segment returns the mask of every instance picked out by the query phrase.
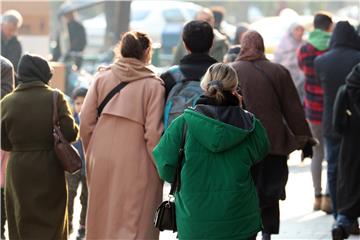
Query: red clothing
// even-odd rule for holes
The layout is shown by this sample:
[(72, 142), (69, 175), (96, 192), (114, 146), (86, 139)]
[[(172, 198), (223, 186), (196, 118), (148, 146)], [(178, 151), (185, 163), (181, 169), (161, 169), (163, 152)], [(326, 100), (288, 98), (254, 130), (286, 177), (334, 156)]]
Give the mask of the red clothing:
[(315, 74), (314, 61), (316, 57), (322, 54), (328, 50), (322, 51), (317, 50), (314, 46), (309, 43), (305, 43), (298, 49), (297, 54), (298, 61), (300, 68), (305, 74), (305, 82), (304, 86), (305, 90), (305, 97), (304, 101), (306, 118), (311, 122), (315, 124), (321, 124), (322, 120), (323, 108), (323, 90), (321, 86), (321, 82), (316, 78)]

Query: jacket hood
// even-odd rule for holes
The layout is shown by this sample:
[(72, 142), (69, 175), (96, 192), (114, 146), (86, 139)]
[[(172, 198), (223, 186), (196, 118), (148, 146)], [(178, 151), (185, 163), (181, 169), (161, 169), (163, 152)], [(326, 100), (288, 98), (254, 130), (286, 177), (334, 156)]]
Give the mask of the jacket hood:
[(309, 34), (308, 42), (312, 45), (318, 50), (323, 51), (327, 49), (328, 49), (330, 40), (331, 34), (322, 30), (318, 29), (315, 29), (314, 31)]
[(130, 82), (142, 79), (147, 78), (155, 77), (155, 73), (143, 62), (137, 59), (133, 58), (126, 58), (120, 57), (112, 66), (111, 64), (111, 69), (115, 76), (123, 82)]
[(354, 66), (352, 70), (347, 77), (346, 80), (347, 85), (351, 88), (358, 89), (360, 89), (360, 63), (358, 63), (358, 64)]
[[(240, 107), (230, 106), (225, 107), (223, 106), (198, 105), (193, 109), (189, 109), (185, 110), (184, 117), (187, 124), (189, 133), (202, 145), (210, 151), (213, 152), (221, 152), (235, 147), (241, 143), (255, 128), (255, 119), (253, 115), (243, 110)], [(232, 121), (231, 117), (234, 121), (236, 115), (236, 122)], [(224, 122), (232, 122), (230, 123), (226, 123)]]
[(350, 24), (348, 21), (341, 21), (336, 24), (336, 25), (333, 32), (330, 43), (330, 47), (332, 48), (341, 47), (346, 47), (353, 48), (359, 50), (360, 50), (360, 37), (355, 30)]

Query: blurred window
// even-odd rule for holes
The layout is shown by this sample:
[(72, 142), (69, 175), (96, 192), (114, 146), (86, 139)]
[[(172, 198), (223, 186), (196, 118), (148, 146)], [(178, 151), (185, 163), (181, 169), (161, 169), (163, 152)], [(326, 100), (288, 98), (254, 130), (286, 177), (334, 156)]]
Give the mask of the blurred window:
[(132, 11), (131, 12), (131, 20), (134, 21), (139, 21), (145, 19), (148, 15), (150, 11), (148, 10), (134, 10)]
[(185, 18), (184, 17), (179, 9), (168, 9), (163, 12), (163, 15), (166, 21), (166, 22), (171, 23), (180, 23), (185, 22)]
[(189, 16), (193, 19), (195, 19), (195, 17), (198, 11), (198, 9), (194, 9), (188, 8), (186, 10)]

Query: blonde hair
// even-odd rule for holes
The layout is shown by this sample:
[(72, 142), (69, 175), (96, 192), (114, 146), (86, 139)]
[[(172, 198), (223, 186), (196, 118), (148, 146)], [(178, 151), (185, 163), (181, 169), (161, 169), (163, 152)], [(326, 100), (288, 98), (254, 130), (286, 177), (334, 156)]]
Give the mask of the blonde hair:
[(231, 91), (235, 90), (238, 84), (238, 77), (236, 72), (234, 68), (229, 65), (222, 63), (215, 63), (209, 67), (202, 80), (200, 84), (201, 88), (205, 91), (205, 95), (215, 98), (217, 102), (221, 103), (224, 99), (224, 95), (223, 92), (226, 91), (232, 92)]

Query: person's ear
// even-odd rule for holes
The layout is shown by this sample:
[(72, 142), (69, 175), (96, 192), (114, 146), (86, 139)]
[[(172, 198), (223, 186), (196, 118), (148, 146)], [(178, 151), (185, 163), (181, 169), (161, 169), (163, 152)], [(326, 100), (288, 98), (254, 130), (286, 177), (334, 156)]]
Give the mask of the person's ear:
[(150, 51), (152, 51), (151, 47), (149, 47), (145, 50), (144, 54), (143, 61), (145, 64), (150, 64), (151, 62), (151, 61), (152, 55), (151, 57), (152, 52)]

